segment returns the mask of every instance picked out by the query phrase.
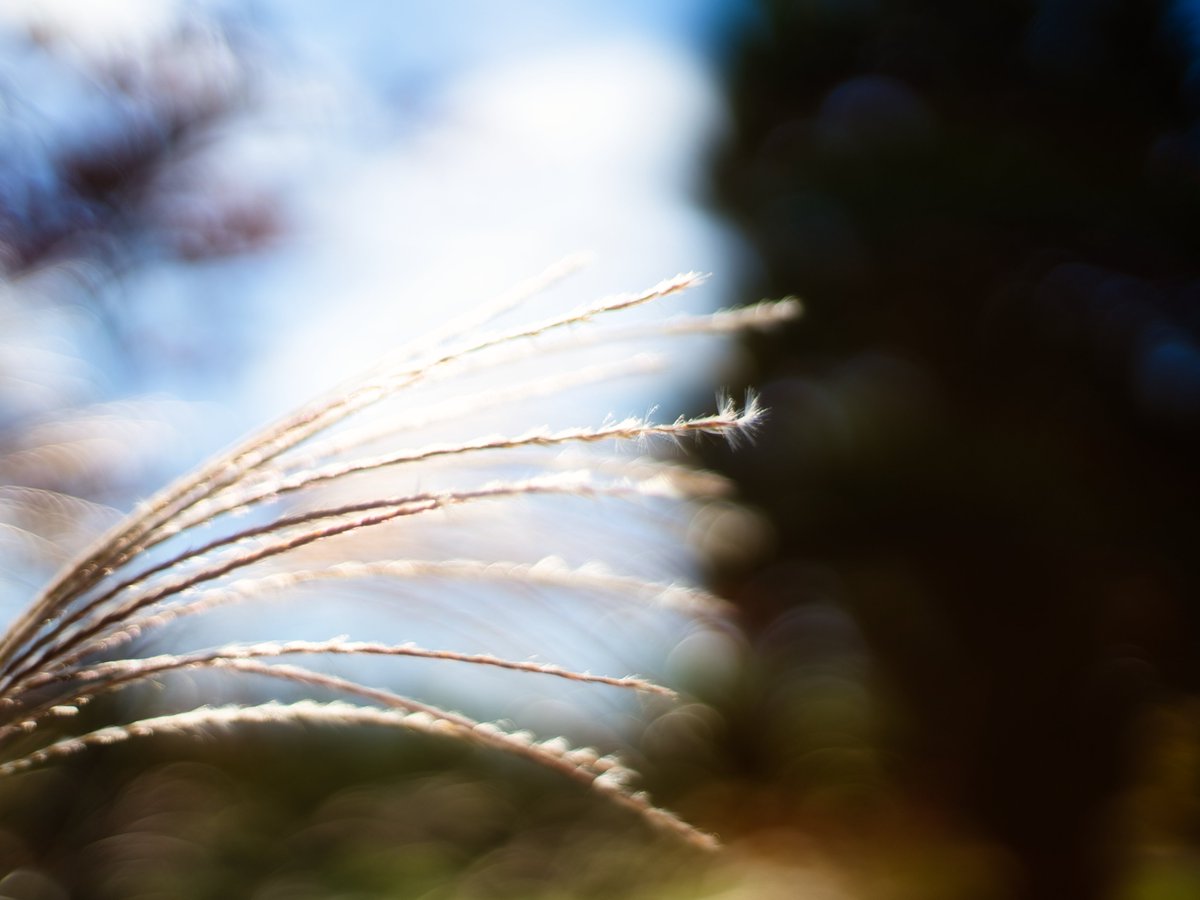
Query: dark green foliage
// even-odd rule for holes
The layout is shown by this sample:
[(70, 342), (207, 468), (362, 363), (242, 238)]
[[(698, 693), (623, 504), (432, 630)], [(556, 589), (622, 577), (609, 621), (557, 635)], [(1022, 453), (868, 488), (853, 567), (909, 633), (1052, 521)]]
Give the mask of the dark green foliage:
[[(1200, 566), (1194, 547), (1200, 524), (1200, 241), (1193, 61), (1184, 16), (1165, 3), (881, 2), (873, 3), (762, 3), (762, 26), (744, 41), (730, 77), (737, 133), (717, 162), (716, 198), (751, 234), (764, 260), (763, 293), (801, 295), (809, 309), (804, 326), (757, 346), (758, 380), (773, 416), (757, 449), (725, 463), (754, 501), (768, 510), (781, 535), (775, 557), (740, 597), (751, 621), (768, 635), (787, 611), (829, 601), (830, 589), (780, 574), (819, 564), (837, 572), (834, 605), (850, 610), (869, 647), (882, 733), (871, 746), (888, 758), (891, 782), (1014, 855), (1017, 895), (1099, 897), (1134, 878), (1144, 856), (1113, 806), (1129, 796), (1149, 739), (1144, 717), (1200, 690)], [(807, 651), (801, 634), (766, 661), (776, 672)], [(1165, 826), (1160, 839), (1185, 845), (1199, 824), (1195, 818)], [(778, 713), (761, 698), (749, 717), (760, 721)], [(759, 759), (760, 778), (778, 773)]]

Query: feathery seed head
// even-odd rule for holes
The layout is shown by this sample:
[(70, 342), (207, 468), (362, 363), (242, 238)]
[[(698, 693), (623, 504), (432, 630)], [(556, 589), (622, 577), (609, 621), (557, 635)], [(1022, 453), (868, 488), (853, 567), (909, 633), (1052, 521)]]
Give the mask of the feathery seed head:
[[(624, 571), (601, 559), (579, 561), (539, 548), (525, 558), (418, 552), (449, 512), (482, 517), (487, 510), (521, 510), (524, 504), (589, 501), (629, 506), (631, 516), (718, 495), (725, 482), (665, 461), (607, 453), (612, 446), (645, 447), (711, 433), (734, 443), (752, 436), (765, 413), (752, 393), (740, 408), (725, 396), (712, 415), (658, 422), (656, 413), (564, 428), (541, 424), (461, 438), (449, 426), (600, 380), (656, 370), (662, 357), (641, 354), (513, 383), (496, 380), (400, 416), (380, 414), (396, 396), (459, 379), (487, 377), (517, 363), (654, 335), (658, 338), (765, 328), (796, 318), (802, 310), (795, 300), (700, 316), (676, 316), (649, 325), (603, 326), (600, 321), (694, 286), (706, 277), (689, 271), (639, 293), (607, 298), (563, 314), (489, 333), (488, 324), (578, 265), (570, 261), (384, 360), (356, 379), (249, 437), (141, 503), (67, 565), (0, 638), (0, 775), (12, 774), (92, 747), (163, 734), (199, 735), (243, 725), (379, 726), (436, 735), (519, 756), (587, 786), (640, 815), (648, 824), (710, 849), (716, 842), (627, 787), (633, 775), (618, 759), (555, 737), (545, 740), (323, 670), (318, 662), (337, 658), (426, 660), (495, 674), (500, 669), (554, 681), (673, 696), (671, 689), (634, 676), (593, 674), (590, 665), (535, 662), (530, 655), (443, 649), (416, 642), (362, 641), (345, 634), (323, 640), (230, 641), (198, 649), (145, 654), (130, 649), (136, 639), (162, 634), (171, 624), (276, 595), (295, 599), (320, 586), (328, 597), (371, 589), (390, 596), (418, 596), (420, 584), (549, 597), (546, 607), (592, 604), (646, 617), (661, 607), (716, 621), (727, 611), (722, 601), (698, 588)], [(93, 699), (185, 671), (216, 670), (355, 699), (200, 706), (104, 727), (16, 751), (17, 736), (38, 736), (46, 722), (68, 720)], [(4, 488), (0, 503), (61, 513), (86, 509), (81, 502), (39, 491)], [(450, 436), (413, 445), (408, 438), (422, 428), (449, 428)], [(532, 533), (536, 515), (521, 520)], [(392, 549), (378, 553), (373, 538)], [(407, 606), (416, 622), (420, 604)]]

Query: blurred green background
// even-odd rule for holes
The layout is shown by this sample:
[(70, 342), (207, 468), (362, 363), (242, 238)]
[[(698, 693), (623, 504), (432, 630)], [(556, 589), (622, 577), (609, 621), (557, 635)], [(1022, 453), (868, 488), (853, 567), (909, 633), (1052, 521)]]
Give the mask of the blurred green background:
[[(732, 742), (749, 773), (793, 792), (788, 814), (820, 834), (833, 822), (859, 836), (899, 818), (927, 864), (905, 896), (1180, 897), (1200, 895), (1196, 696), (1199, 640), (1200, 233), (1197, 51), (1200, 6), (1159, 2), (881, 2), (768, 2), (740, 45), (729, 77), (736, 136), (714, 161), (716, 200), (752, 235), (765, 263), (756, 293), (803, 295), (809, 315), (786, 339), (755, 345), (753, 373), (773, 414), (758, 446), (721, 460), (778, 531), (770, 561), (730, 585), (761, 646), (737, 722), (768, 725), (762, 740)], [(866, 664), (818, 671), (814, 656), (835, 653), (839, 639)]]

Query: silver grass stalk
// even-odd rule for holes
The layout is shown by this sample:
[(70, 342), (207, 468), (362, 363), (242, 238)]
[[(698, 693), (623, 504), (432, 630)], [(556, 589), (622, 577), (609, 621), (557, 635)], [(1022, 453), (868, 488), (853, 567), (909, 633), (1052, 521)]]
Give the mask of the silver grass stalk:
[[(144, 502), (63, 568), (0, 638), (0, 775), (8, 775), (96, 746), (157, 734), (207, 732), (243, 723), (379, 726), (435, 734), (519, 756), (589, 786), (652, 825), (705, 848), (716, 842), (628, 786), (632, 774), (614, 760), (556, 738), (544, 741), (403, 694), (284, 660), (336, 657), (417, 658), (669, 696), (674, 692), (638, 675), (583, 672), (567, 660), (546, 662), (339, 636), (323, 640), (233, 641), (199, 649), (157, 653), (140, 652), (139, 644), (173, 623), (310, 585), (441, 583), (563, 591), (631, 610), (667, 607), (687, 616), (720, 618), (724, 602), (700, 589), (592, 564), (462, 557), (347, 559), (348, 552), (365, 553), (368, 536), (408, 522), (413, 528), (449, 510), (557, 497), (635, 502), (640, 498), (692, 501), (720, 491), (720, 479), (660, 460), (591, 452), (597, 448), (717, 434), (733, 439), (751, 429), (762, 414), (752, 397), (741, 409), (726, 401), (714, 415), (663, 422), (641, 417), (566, 428), (538, 427), (392, 449), (384, 446), (425, 426), (615, 377), (644, 373), (662, 363), (645, 355), (575, 368), (560, 377), (469, 388), (439, 404), (387, 412), (390, 401), (428, 383), (484, 376), (526, 360), (636, 340), (767, 327), (797, 316), (799, 305), (789, 301), (700, 316), (669, 317), (650, 324), (606, 324), (604, 320), (697, 284), (697, 274), (680, 275), (639, 293), (615, 297), (525, 325), (487, 332), (489, 324), (577, 266), (572, 261), (553, 268), (513, 292), (391, 356), (351, 382), (245, 439)], [(196, 669), (269, 679), (354, 700), (202, 706), (56, 738), (81, 708), (98, 697)], [(54, 492), (5, 488), (5, 502), (77, 516), (85, 505)], [(401, 469), (450, 484), (396, 492), (391, 473)], [(546, 454), (571, 447), (589, 451), (574, 459)], [(519, 474), (501, 474), (515, 459), (523, 466)], [(495, 474), (481, 481), (475, 470)]]

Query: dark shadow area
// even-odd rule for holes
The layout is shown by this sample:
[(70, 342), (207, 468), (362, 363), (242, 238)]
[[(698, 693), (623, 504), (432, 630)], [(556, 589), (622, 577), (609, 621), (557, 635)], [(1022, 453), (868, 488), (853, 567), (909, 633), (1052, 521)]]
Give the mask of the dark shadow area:
[(772, 416), (755, 447), (712, 457), (770, 517), (779, 538), (769, 560), (733, 587), (758, 647), (730, 746), (748, 780), (784, 787), (780, 816), (816, 834), (884, 832), (912, 849), (926, 870), (900, 864), (913, 889), (885, 896), (1182, 897), (1200, 886), (1198, 779), (1200, 452), (1200, 145), (1197, 141), (1197, 12), (1192, 4), (881, 0), (872, 3), (763, 2), (729, 72), (735, 135), (716, 161), (716, 201), (741, 224), (763, 258), (753, 294), (802, 296), (807, 318), (783, 338), (755, 345), (750, 382), (761, 385)]

